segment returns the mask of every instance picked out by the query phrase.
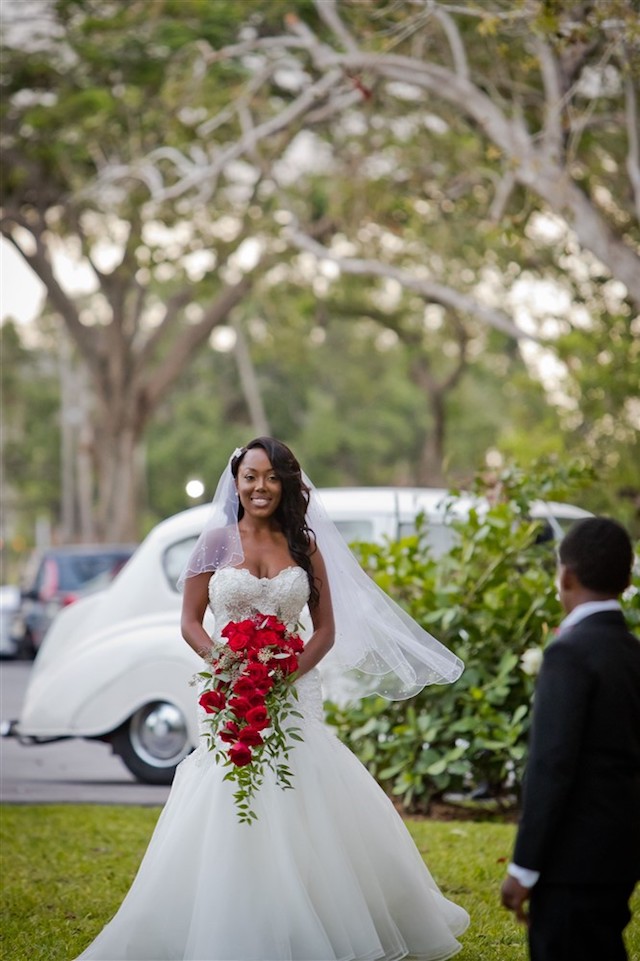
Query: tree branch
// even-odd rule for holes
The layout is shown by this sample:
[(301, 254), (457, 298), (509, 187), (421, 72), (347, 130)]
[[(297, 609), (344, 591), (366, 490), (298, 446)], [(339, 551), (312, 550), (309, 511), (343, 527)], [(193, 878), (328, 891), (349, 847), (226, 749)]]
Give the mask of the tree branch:
[(456, 334), (456, 338), (458, 342), (459, 351), (456, 363), (447, 377), (445, 377), (441, 383), (441, 389), (443, 393), (450, 391), (459, 381), (467, 365), (468, 353), (469, 335), (456, 312), (449, 312), (451, 317)]
[(448, 102), (479, 125), (493, 143), (505, 153), (517, 182), (537, 193), (552, 209), (566, 220), (582, 245), (593, 252), (625, 286), (635, 304), (640, 305), (640, 258), (633, 249), (614, 233), (595, 205), (573, 181), (567, 169), (550, 158), (547, 153), (536, 148), (522, 121), (517, 117), (510, 119), (476, 86), (437, 64), (419, 62), (403, 56), (361, 53), (341, 55), (335, 53), (328, 55), (325, 47), (317, 44), (309, 51), (319, 68), (334, 68), (340, 65), (347, 70), (368, 70), (387, 79), (398, 80), (424, 89)]
[[(39, 231), (35, 229), (25, 218), (18, 214), (4, 216), (0, 222), (0, 230), (5, 237), (14, 247), (27, 264), (32, 268), (44, 285), (51, 305), (63, 318), (71, 335), (88, 365), (100, 380), (102, 371), (94, 331), (82, 324), (75, 304), (61, 287), (54, 274), (47, 249)], [(28, 231), (35, 243), (35, 253), (28, 253), (16, 238), (11, 228), (12, 224), (23, 228)]]
[(502, 220), (507, 204), (516, 184), (516, 178), (512, 171), (507, 170), (498, 183), (489, 210), (489, 218), (494, 223), (498, 223)]
[(278, 66), (277, 62), (272, 61), (262, 70), (255, 73), (250, 79), (244, 92), (232, 102), (231, 106), (225, 108), (213, 117), (199, 123), (197, 129), (198, 135), (204, 137), (209, 136), (219, 127), (231, 121), (238, 111), (241, 105), (247, 105), (252, 97), (271, 77)]
[(456, 74), (462, 79), (468, 81), (470, 77), (465, 47), (460, 33), (454, 20), (445, 9), (440, 6), (436, 6), (434, 14), (441, 24), (446, 35), (451, 50)]
[(180, 315), (181, 310), (188, 304), (193, 295), (193, 289), (191, 285), (187, 285), (180, 290), (173, 294), (167, 302), (163, 319), (153, 330), (136, 356), (134, 364), (134, 375), (147, 369), (156, 351), (169, 330), (174, 326)]
[(196, 349), (206, 343), (213, 329), (224, 321), (235, 307), (243, 300), (255, 281), (256, 271), (251, 274), (246, 274), (237, 283), (227, 285), (210, 306), (199, 323), (186, 327), (173, 345), (168, 355), (149, 377), (142, 391), (142, 418), (153, 410), (160, 399), (186, 368)]
[[(197, 41), (197, 46), (206, 64), (210, 65), (223, 61), (241, 58), (247, 54), (259, 51), (275, 51), (277, 55), (285, 49), (304, 49), (308, 48), (308, 42), (303, 38), (288, 35), (251, 38), (236, 44), (231, 44), (214, 51), (206, 41), (201, 40)], [(291, 18), (298, 19), (291, 13), (287, 18), (288, 23)]]
[(559, 164), (563, 151), (563, 137), (562, 124), (563, 100), (558, 64), (551, 48), (539, 35), (534, 36), (534, 45), (538, 56), (545, 95), (545, 114), (543, 130), (543, 144), (547, 151), (549, 158)]
[[(147, 186), (153, 199), (157, 202), (174, 199), (193, 188), (199, 188), (198, 195), (206, 200), (216, 190), (218, 178), (227, 164), (243, 155), (251, 152), (262, 139), (266, 139), (287, 128), (327, 96), (343, 79), (342, 70), (334, 69), (325, 74), (316, 82), (311, 84), (290, 104), (274, 117), (250, 129), (235, 142), (220, 151), (212, 163), (204, 164), (190, 160), (176, 148), (162, 147), (149, 154), (144, 164), (107, 166), (102, 170), (94, 188), (94, 193), (105, 182), (113, 182), (132, 177), (142, 180)], [(180, 174), (172, 186), (165, 186), (161, 174), (153, 164), (160, 159), (170, 160)]]
[(471, 316), (517, 340), (524, 338), (539, 341), (536, 337), (522, 330), (502, 311), (482, 304), (474, 298), (451, 288), (433, 281), (419, 278), (408, 271), (376, 260), (340, 257), (296, 228), (289, 228), (287, 234), (294, 245), (313, 254), (320, 260), (327, 260), (336, 264), (344, 274), (374, 276), (394, 279), (406, 289), (415, 291), (427, 300)]
[(640, 137), (638, 125), (638, 105), (635, 87), (632, 76), (628, 75), (625, 81), (625, 114), (628, 140), (627, 167), (634, 197), (636, 216), (640, 223)]
[(358, 51), (358, 45), (340, 17), (335, 0), (314, 0), (314, 5), (319, 16), (332, 31), (346, 51)]
[(236, 342), (234, 352), (240, 383), (250, 417), (254, 433), (258, 436), (262, 436), (271, 434), (271, 429), (261, 393), (259, 381), (256, 373), (244, 330), (236, 315), (231, 321), (231, 325), (236, 335)]

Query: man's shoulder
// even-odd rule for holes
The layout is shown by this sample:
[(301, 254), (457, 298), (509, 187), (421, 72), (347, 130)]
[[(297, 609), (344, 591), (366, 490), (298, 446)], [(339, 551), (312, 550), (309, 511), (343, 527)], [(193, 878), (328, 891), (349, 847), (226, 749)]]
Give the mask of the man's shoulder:
[(588, 658), (591, 653), (599, 660), (601, 656), (607, 657), (615, 654), (616, 660), (621, 657), (634, 665), (640, 665), (640, 640), (630, 629), (621, 611), (610, 611), (591, 614), (570, 627), (557, 638), (546, 651), (554, 660)]
[(633, 636), (630, 630), (622, 610), (606, 610), (604, 611), (597, 611), (587, 614), (560, 634), (559, 641), (570, 641), (577, 637), (595, 635), (601, 635), (605, 632)]

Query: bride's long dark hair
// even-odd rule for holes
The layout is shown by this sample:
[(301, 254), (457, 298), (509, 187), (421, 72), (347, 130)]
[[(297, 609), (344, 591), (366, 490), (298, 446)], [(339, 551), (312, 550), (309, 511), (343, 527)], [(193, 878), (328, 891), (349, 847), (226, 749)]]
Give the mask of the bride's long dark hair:
[[(274, 516), (286, 538), (290, 553), (294, 559), (305, 571), (308, 577), (310, 592), (309, 604), (315, 606), (319, 599), (319, 593), (316, 585), (311, 562), (311, 554), (316, 550), (314, 532), (308, 527), (306, 516), (309, 500), (309, 490), (303, 480), (300, 466), (294, 454), (283, 442), (271, 437), (259, 437), (250, 441), (231, 461), (232, 476), (237, 479), (239, 468), (247, 451), (256, 448), (262, 448), (268, 457), (273, 469), (282, 484), (282, 496)], [(239, 503), (238, 520), (244, 515), (244, 508)]]

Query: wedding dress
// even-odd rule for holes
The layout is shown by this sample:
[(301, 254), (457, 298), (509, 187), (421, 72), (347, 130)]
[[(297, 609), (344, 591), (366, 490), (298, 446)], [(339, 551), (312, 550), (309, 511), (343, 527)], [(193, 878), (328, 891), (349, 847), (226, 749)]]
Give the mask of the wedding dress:
[[(137, 875), (117, 914), (80, 958), (108, 961), (385, 961), (405, 959), (444, 961), (462, 948), (455, 938), (469, 925), (467, 912), (441, 895), (394, 806), (359, 761), (324, 723), (319, 671), (313, 670), (298, 680), (301, 743), (296, 743), (289, 756), (294, 788), (284, 790), (266, 778), (252, 806), (259, 818), (251, 824), (239, 823), (233, 801), (234, 783), (223, 780), (226, 769), (217, 766), (205, 742), (179, 765), (170, 794)], [(217, 633), (231, 620), (242, 620), (256, 611), (275, 615), (293, 627), (308, 599), (308, 579), (301, 567), (288, 567), (271, 579), (256, 577), (245, 569), (227, 567), (210, 578), (209, 595)]]

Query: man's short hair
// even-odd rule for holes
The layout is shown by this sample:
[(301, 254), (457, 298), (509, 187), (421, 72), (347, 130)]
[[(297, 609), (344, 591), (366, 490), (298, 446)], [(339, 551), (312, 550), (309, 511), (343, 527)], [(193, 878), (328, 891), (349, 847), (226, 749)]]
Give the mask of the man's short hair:
[(573, 525), (562, 541), (559, 548), (559, 557), (561, 564), (571, 569), (582, 586), (597, 593), (617, 595), (623, 592), (628, 585), (633, 563), (633, 546), (629, 535), (625, 528), (618, 522), (606, 517), (593, 517), (579, 521)]

